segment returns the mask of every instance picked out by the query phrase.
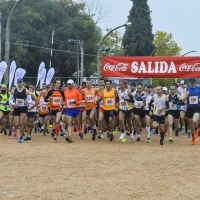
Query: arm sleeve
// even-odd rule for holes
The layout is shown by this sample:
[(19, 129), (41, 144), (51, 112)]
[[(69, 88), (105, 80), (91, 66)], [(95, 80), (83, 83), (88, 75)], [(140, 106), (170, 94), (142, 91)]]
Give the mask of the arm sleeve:
[(117, 95), (116, 99), (116, 103), (119, 103), (119, 96)]
[(10, 94), (9, 100), (9, 104), (14, 105), (15, 105), (14, 101), (14, 97), (13, 94)]
[(133, 95), (129, 95), (129, 98), (131, 99), (126, 99), (124, 100), (132, 103), (134, 103), (134, 100)]
[(149, 104), (149, 110), (151, 110), (151, 107), (154, 101), (154, 100), (151, 99), (150, 103)]
[(166, 110), (170, 109), (169, 108), (169, 101), (167, 101), (165, 102)]

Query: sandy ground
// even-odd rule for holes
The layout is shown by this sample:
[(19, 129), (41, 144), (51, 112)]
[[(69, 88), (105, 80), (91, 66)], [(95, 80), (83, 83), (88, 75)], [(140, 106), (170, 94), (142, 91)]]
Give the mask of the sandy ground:
[(108, 200), (121, 199), (125, 200), (130, 199), (174, 200), (176, 199), (185, 200), (200, 199), (200, 138), (197, 139), (197, 144), (192, 146), (186, 135), (181, 135), (175, 138), (174, 143), (168, 142), (166, 137), (164, 146), (159, 146), (159, 135), (152, 135), (152, 143), (147, 144), (145, 134), (142, 134), (142, 141), (138, 142), (127, 139), (127, 143), (120, 143), (119, 139), (119, 134), (115, 136), (114, 142), (110, 142), (107, 138), (91, 141), (91, 134), (87, 134), (82, 141), (75, 133), (73, 138), (74, 142), (70, 144), (65, 141), (65, 138), (60, 137), (56, 143), (49, 134), (45, 138), (41, 133), (33, 134), (32, 141), (19, 144), (17, 139), (0, 134), (0, 200), (9, 199), (30, 200), (34, 199), (51, 200), (79, 199), (94, 200), (102, 199)]

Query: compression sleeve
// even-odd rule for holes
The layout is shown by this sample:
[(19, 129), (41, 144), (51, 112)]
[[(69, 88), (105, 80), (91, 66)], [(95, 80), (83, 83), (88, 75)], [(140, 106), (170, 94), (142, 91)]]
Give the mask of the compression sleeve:
[(165, 102), (166, 110), (170, 109), (169, 108), (169, 101), (167, 101)]
[(152, 98), (149, 104), (149, 110), (151, 110), (151, 107), (154, 101)]
[(133, 95), (129, 95), (129, 98), (131, 99), (126, 99), (124, 100), (132, 103), (134, 103), (134, 100)]

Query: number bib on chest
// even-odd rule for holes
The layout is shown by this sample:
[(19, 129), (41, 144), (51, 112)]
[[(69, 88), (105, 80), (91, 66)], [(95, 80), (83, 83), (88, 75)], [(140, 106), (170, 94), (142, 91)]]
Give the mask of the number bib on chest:
[(121, 101), (120, 104), (121, 109), (124, 110), (128, 110), (128, 103), (125, 101)]
[(162, 106), (158, 106), (156, 110), (156, 115), (159, 116), (164, 115), (164, 110)]
[(60, 105), (61, 103), (61, 98), (59, 97), (54, 97), (52, 102), (53, 102), (54, 105)]
[(86, 101), (89, 102), (94, 102), (94, 94), (91, 94), (86, 96)]
[(198, 96), (190, 96), (189, 99), (189, 104), (198, 104)]
[(48, 110), (48, 109), (47, 105), (42, 105), (40, 109), (42, 112), (47, 112)]
[(114, 104), (114, 99), (112, 98), (106, 98), (106, 106), (113, 106)]
[(16, 99), (16, 103), (20, 108), (20, 106), (24, 106), (25, 104), (24, 103), (24, 99)]
[(143, 101), (139, 101), (135, 100), (135, 105), (134, 103), (135, 108), (142, 108), (143, 104)]
[(75, 106), (74, 100), (75, 101), (74, 99), (69, 99), (71, 100), (67, 100), (67, 104), (68, 108), (71, 108)]
[(173, 102), (169, 102), (169, 109), (172, 110), (177, 110), (177, 104), (173, 104)]

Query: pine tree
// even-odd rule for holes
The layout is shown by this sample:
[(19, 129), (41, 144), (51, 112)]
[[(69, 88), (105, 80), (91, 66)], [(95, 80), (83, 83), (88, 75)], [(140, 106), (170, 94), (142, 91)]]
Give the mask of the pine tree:
[(125, 55), (128, 56), (149, 56), (154, 49), (155, 47), (153, 43), (154, 37), (153, 33), (152, 32), (152, 27), (150, 14), (150, 10), (146, 0), (130, 0), (134, 3), (130, 11), (130, 15), (128, 17), (128, 22), (132, 22), (132, 26), (126, 28), (125, 35), (124, 33), (123, 40), (123, 44), (125, 51)]

